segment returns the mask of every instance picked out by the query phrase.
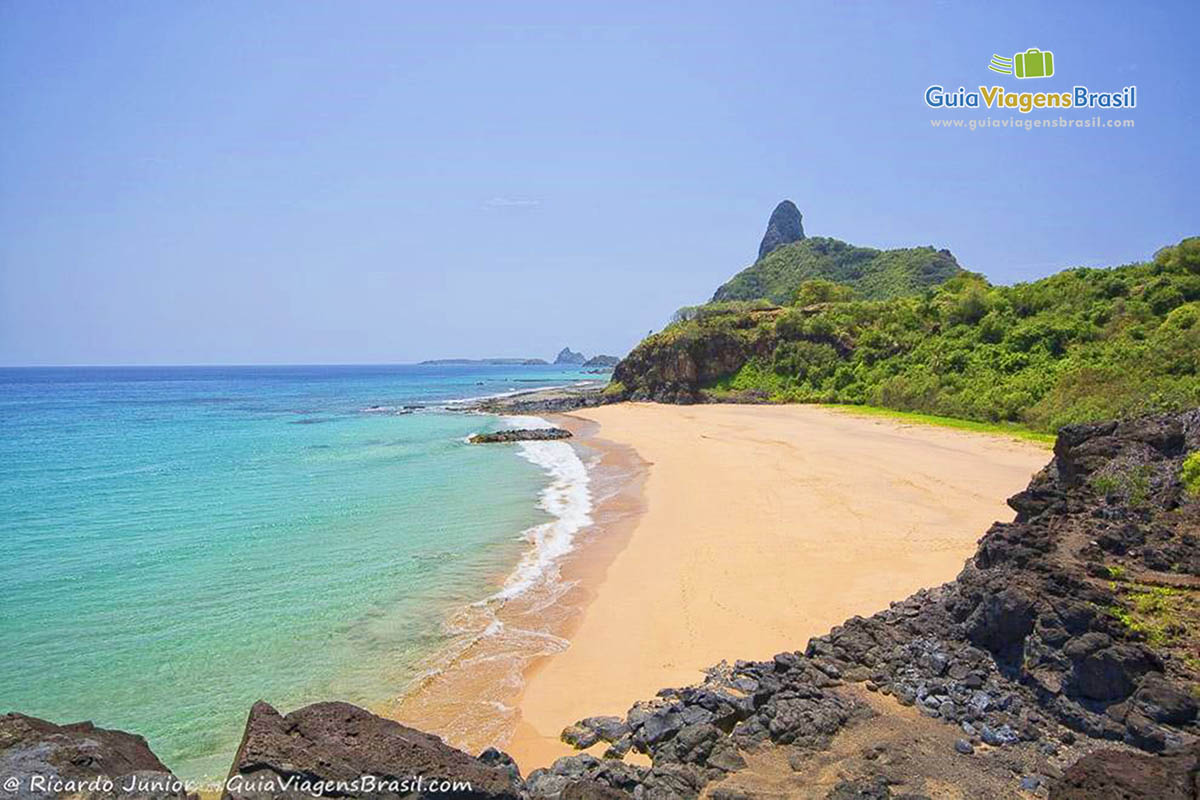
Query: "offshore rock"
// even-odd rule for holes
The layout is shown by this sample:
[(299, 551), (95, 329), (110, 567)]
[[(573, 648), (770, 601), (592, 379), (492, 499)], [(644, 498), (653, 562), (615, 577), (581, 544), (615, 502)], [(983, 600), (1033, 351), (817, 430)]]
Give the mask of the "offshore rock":
[(543, 441), (569, 438), (573, 435), (567, 430), (556, 428), (543, 428), (541, 429), (524, 429), (504, 430), (491, 433), (473, 434), (468, 440), (471, 444), (502, 443), (526, 441)]

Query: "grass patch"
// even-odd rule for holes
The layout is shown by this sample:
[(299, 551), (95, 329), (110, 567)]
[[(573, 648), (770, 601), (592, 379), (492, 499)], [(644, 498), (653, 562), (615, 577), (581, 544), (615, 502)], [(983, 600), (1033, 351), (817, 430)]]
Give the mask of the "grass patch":
[(1200, 498), (1200, 451), (1196, 451), (1189, 454), (1185, 459), (1181, 467), (1180, 478), (1186, 492), (1190, 497)]
[(1015, 423), (985, 422), (962, 419), (862, 405), (830, 404), (822, 404), (823, 407), (830, 408), (864, 416), (883, 417), (908, 422), (938, 426), (989, 434), (998, 434), (1046, 445), (1053, 445), (1056, 435), (1039, 432)]
[(1091, 476), (1088, 481), (1093, 490), (1106, 497), (1122, 497), (1132, 508), (1142, 508), (1147, 504), (1149, 497), (1149, 480), (1151, 476), (1151, 469), (1148, 465), (1132, 466), (1118, 466), (1110, 463)]
[(1177, 588), (1132, 584), (1117, 603), (1104, 610), (1129, 630), (1143, 634), (1150, 645), (1159, 646), (1185, 643), (1189, 637), (1197, 610), (1195, 600), (1191, 593)]
[(602, 395), (607, 397), (620, 396), (625, 394), (627, 390), (623, 383), (614, 380), (609, 382), (609, 383), (602, 391)]

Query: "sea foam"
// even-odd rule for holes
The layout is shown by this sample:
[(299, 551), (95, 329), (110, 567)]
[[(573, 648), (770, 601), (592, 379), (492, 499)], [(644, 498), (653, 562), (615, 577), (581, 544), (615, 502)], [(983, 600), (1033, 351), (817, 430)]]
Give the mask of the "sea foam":
[[(592, 501), (587, 467), (570, 444), (559, 441), (530, 441), (519, 443), (519, 455), (543, 469), (550, 478), (550, 483), (540, 494), (538, 506), (555, 518), (551, 521), (534, 526), (523, 532), (522, 537), (531, 544), (531, 548), (522, 558), (501, 589), (492, 599), (505, 600), (523, 593), (537, 583), (553, 577), (557, 561), (573, 548), (576, 533), (592, 523)], [(548, 421), (536, 417), (505, 417), (505, 424), (510, 427), (531, 429), (553, 427)]]

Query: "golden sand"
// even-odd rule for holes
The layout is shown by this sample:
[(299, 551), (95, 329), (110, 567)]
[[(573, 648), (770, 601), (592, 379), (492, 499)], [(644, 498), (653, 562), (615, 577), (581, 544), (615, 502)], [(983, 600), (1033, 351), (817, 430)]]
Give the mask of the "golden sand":
[[(702, 669), (724, 659), (767, 658), (779, 651), (803, 648), (808, 640), (853, 615), (868, 615), (917, 590), (953, 579), (991, 522), (1013, 518), (1004, 499), (1022, 489), (1051, 456), (1044, 446), (1003, 437), (852, 415), (812, 406), (664, 405), (629, 403), (575, 412), (572, 417), (600, 425), (590, 436), (633, 449), (646, 464), (642, 513), (603, 549), (580, 549), (575, 569), (585, 601), (565, 629), (571, 643), (564, 651), (529, 662), (516, 704), (515, 734), (505, 746), (526, 773), (572, 751), (557, 740), (562, 728), (585, 716), (624, 713), (635, 700), (651, 697), (661, 687), (686, 685), (702, 679)], [(596, 515), (603, 529), (604, 504)]]

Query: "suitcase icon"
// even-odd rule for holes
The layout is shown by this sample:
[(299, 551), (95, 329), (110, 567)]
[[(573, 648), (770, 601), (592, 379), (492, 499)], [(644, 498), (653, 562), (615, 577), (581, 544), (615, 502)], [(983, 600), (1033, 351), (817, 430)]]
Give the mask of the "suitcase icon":
[(1023, 53), (1017, 53), (1014, 57), (1016, 78), (1038, 78), (1054, 76), (1053, 52), (1049, 51), (1042, 51), (1036, 48), (1031, 48)]

